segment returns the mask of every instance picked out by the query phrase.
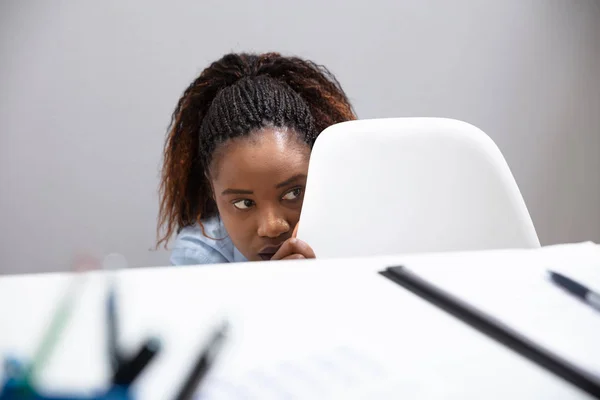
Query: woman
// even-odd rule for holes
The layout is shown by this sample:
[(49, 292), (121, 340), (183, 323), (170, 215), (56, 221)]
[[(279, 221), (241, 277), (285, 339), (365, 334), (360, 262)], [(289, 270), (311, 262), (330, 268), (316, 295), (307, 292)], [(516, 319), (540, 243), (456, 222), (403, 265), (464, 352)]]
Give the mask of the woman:
[(205, 69), (183, 94), (173, 114), (170, 130), (166, 139), (160, 193), (159, 244), (165, 244), (174, 232), (178, 232), (170, 261), (175, 265), (220, 263), (247, 261), (314, 258), (315, 254), (308, 244), (294, 237), (301, 210), (311, 148), (318, 134), (330, 125), (356, 118), (351, 105), (336, 79), (326, 68), (296, 57), (284, 57), (277, 53), (257, 54), (228, 54)]

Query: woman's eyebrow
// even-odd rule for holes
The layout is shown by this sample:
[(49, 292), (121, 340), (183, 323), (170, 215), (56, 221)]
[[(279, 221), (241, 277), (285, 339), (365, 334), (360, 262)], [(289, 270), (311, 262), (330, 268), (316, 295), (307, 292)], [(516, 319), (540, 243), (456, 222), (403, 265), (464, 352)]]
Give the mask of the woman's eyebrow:
[(229, 188), (225, 190), (220, 194), (223, 195), (235, 194), (238, 195), (249, 195), (253, 194), (253, 191), (249, 190), (239, 189), (231, 189)]
[(298, 174), (276, 185), (275, 188), (278, 189), (288, 185), (294, 182), (303, 178), (305, 179), (308, 176), (305, 174)]

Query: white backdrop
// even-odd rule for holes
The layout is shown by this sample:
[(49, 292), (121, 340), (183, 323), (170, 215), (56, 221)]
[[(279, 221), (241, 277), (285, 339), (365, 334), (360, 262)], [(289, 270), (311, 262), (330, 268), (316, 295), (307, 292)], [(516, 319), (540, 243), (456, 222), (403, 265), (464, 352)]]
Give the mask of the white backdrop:
[(192, 0), (168, 1), (118, 0), (106, 1), (0, 0), (0, 273), (67, 270), (72, 253), (86, 248), (99, 253), (122, 252), (134, 266), (166, 264), (168, 252), (154, 251), (158, 174), (165, 131), (175, 104), (185, 87), (209, 62), (230, 51), (276, 51), (308, 57), (328, 66), (338, 76), (361, 118), (415, 116), (455, 117), (480, 127), (494, 139), (503, 152), (519, 184), (543, 244), (600, 239), (600, 2), (593, 0), (373, 0), (366, 2), (305, 0), (301, 2)]

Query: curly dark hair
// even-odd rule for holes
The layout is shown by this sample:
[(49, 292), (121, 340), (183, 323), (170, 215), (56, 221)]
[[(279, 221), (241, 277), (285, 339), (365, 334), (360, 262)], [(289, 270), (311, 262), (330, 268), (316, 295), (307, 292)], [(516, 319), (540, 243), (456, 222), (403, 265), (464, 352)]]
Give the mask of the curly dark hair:
[(355, 113), (347, 97), (336, 78), (325, 67), (297, 57), (285, 57), (277, 53), (253, 54), (226, 54), (203, 71), (199, 77), (192, 82), (182, 95), (173, 113), (164, 148), (164, 157), (160, 190), (160, 205), (157, 231), (158, 245), (166, 244), (174, 232), (219, 213), (211, 193), (208, 171), (215, 149), (228, 139), (246, 135), (268, 126), (293, 129), (311, 148), (319, 132), (336, 123), (356, 119)]

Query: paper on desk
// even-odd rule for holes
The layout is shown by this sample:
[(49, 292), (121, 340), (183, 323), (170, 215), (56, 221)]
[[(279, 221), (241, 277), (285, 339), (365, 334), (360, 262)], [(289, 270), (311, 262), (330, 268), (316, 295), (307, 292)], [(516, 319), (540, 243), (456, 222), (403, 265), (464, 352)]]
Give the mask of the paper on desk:
[(360, 350), (350, 345), (338, 346), (307, 354), (300, 357), (284, 359), (270, 365), (259, 366), (234, 376), (217, 376), (209, 378), (197, 395), (197, 399), (206, 400), (247, 399), (278, 399), (301, 398), (311, 399), (340, 398), (348, 399), (357, 398), (371, 398), (375, 395), (383, 395), (386, 389), (390, 389), (390, 370), (372, 353), (364, 349)]
[(404, 265), (411, 271), (433, 284), (499, 320), (530, 339), (574, 364), (600, 377), (600, 313), (552, 283), (548, 275), (548, 269), (560, 272), (581, 282), (596, 290), (600, 290), (600, 246), (590, 243), (584, 243), (579, 245), (555, 246), (532, 252), (510, 252), (500, 253), (492, 260), (486, 259), (485, 264), (479, 263), (476, 258), (454, 258), (451, 264), (445, 265), (435, 262), (424, 262)]

